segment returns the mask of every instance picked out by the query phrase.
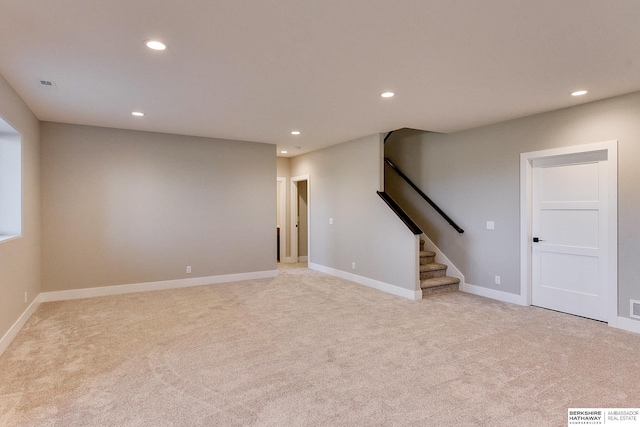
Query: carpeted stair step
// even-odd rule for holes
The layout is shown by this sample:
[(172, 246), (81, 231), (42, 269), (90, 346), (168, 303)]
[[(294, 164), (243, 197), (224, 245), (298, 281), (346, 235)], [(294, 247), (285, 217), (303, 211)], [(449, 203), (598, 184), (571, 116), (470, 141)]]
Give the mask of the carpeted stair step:
[(429, 278), (431, 279), (421, 280), (421, 286), (423, 297), (427, 296), (428, 294), (432, 294), (436, 293), (459, 290), (460, 279), (448, 276), (442, 276), (444, 277)]
[(433, 263), (435, 259), (436, 253), (431, 251), (427, 251), (421, 250), (420, 253), (420, 264), (422, 265), (426, 264)]
[(432, 263), (420, 265), (420, 280), (424, 280), (433, 278), (446, 276), (447, 265), (442, 264), (433, 262)]

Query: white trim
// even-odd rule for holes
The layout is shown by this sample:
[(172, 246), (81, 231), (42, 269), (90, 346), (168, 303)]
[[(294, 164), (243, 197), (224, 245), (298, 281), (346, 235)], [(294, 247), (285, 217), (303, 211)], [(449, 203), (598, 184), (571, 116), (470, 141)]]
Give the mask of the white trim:
[(617, 317), (617, 325), (612, 325), (611, 321), (608, 325), (624, 330), (640, 334), (640, 321), (635, 320), (623, 317)]
[[(145, 283), (63, 291), (45, 292), (38, 295), (0, 340), (0, 357), (40, 305), (45, 302), (94, 297), (157, 290), (225, 283), (236, 281), (277, 277), (278, 270), (216, 276)], [(393, 285), (316, 264), (308, 264), (310, 269), (328, 274), (363, 285), (412, 300), (422, 300), (422, 291), (413, 291)], [(472, 294), (514, 304), (526, 305), (522, 296), (473, 285), (467, 283), (459, 290)], [(640, 322), (629, 318), (619, 317), (609, 322), (609, 326), (640, 334)]]
[(46, 292), (40, 294), (40, 302), (67, 300), (105, 296), (157, 290), (173, 289), (233, 282), (247, 280), (278, 277), (278, 270), (253, 272), (224, 275), (162, 281), (133, 284), (119, 285), (80, 289)]
[(9, 329), (0, 340), (0, 356), (1, 356), (29, 319), (37, 309), (41, 302), (41, 294), (39, 294), (32, 302), (23, 313)]
[(297, 262), (298, 254), (298, 229), (297, 224), (298, 194), (297, 185), (292, 177), (290, 180), (290, 216), (291, 220), (290, 225), (290, 258), (293, 262)]
[[(501, 291), (491, 289), (469, 284), (467, 284), (459, 290), (472, 294), (508, 303), (525, 306), (530, 305), (526, 303), (526, 299), (520, 295), (512, 294)], [(608, 322), (608, 326), (634, 333), (640, 334), (640, 321), (623, 317), (617, 317)]]
[(0, 236), (0, 242), (4, 242), (8, 241), (22, 237), (21, 233), (20, 235), (4, 235)]
[(385, 144), (384, 140), (385, 134), (383, 133), (379, 133), (379, 139), (378, 146), (380, 155), (379, 156), (380, 161), (379, 164), (379, 174), (378, 191), (383, 192), (385, 191), (385, 149), (384, 151)]
[(414, 264), (415, 278), (415, 285), (414, 291), (420, 293), (420, 298), (422, 298), (422, 294), (420, 274), (420, 245), (421, 235), (414, 235), (414, 249), (417, 256), (413, 257)]
[(465, 282), (465, 278), (463, 274), (434, 243), (426, 234), (422, 234), (420, 238), (425, 241), (425, 250), (432, 251), (436, 253), (436, 258), (437, 262), (443, 264), (447, 265), (447, 276), (454, 277), (460, 279), (460, 288), (463, 289)]
[(0, 356), (4, 352), (41, 303), (48, 302), (124, 294), (138, 292), (168, 289), (172, 289), (226, 283), (248, 280), (278, 277), (278, 270), (263, 271), (214, 276), (132, 284), (60, 291), (44, 292), (39, 294), (0, 340)]
[(533, 160), (541, 158), (607, 150), (607, 177), (609, 198), (608, 203), (608, 222), (607, 226), (608, 242), (607, 262), (605, 267), (607, 272), (607, 293), (606, 298), (608, 323), (614, 328), (618, 318), (618, 275), (617, 196), (617, 171), (618, 165), (617, 140), (524, 153), (520, 154), (520, 219), (521, 286), (520, 293), (526, 306), (531, 304), (531, 255), (532, 191), (532, 178)]
[(422, 299), (422, 290), (418, 291), (407, 289), (401, 287), (354, 274), (313, 263), (309, 263), (308, 268), (317, 271), (337, 277), (382, 291), (394, 295), (406, 298), (414, 301)]
[(460, 290), (464, 292), (500, 301), (525, 306), (531, 304), (527, 304), (525, 299), (520, 295), (509, 293), (502, 291), (497, 290), (465, 283), (466, 284), (460, 286)]
[(532, 160), (525, 156), (525, 154), (520, 154), (520, 161), (520, 251), (521, 255), (520, 265), (521, 279), (520, 294), (524, 301), (524, 305), (531, 305), (531, 292), (530, 285), (531, 271), (532, 249), (529, 240), (532, 233), (532, 209), (533, 199), (532, 185), (533, 179), (532, 164)]

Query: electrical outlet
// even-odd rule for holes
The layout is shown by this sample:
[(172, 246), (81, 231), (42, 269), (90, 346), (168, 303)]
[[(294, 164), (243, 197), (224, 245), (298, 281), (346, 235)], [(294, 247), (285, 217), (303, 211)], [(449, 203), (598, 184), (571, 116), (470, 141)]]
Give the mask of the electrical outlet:
[(490, 230), (491, 230), (495, 229), (495, 225), (494, 221), (487, 221), (486, 224), (486, 228)]
[(496, 274), (495, 279), (495, 284), (499, 284), (501, 283), (501, 279), (499, 275), (498, 277)]
[(333, 218), (329, 218), (329, 224), (332, 225), (333, 225), (334, 221)]
[(191, 274), (192, 270), (192, 267), (191, 266), (187, 266), (186, 268), (186, 272), (187, 274)]
[(355, 270), (356, 268), (356, 263), (354, 262), (352, 262), (352, 269)]

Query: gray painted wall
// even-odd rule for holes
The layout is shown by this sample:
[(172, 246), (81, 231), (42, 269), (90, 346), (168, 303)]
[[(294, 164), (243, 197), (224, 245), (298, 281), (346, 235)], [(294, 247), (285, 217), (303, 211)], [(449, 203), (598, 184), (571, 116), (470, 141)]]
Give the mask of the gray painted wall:
[[(272, 270), (276, 268), (275, 226), (276, 222), (276, 153), (273, 145), (43, 122), (41, 126), (42, 144), (42, 245), (43, 291), (52, 291)], [(186, 265), (192, 266), (192, 275), (185, 274)]]
[[(520, 293), (520, 228), (519, 153), (612, 140), (619, 140), (618, 238), (619, 242), (619, 314), (624, 317), (629, 316), (629, 299), (640, 299), (640, 264), (637, 259), (640, 252), (640, 194), (637, 187), (640, 180), (640, 92), (610, 99), (452, 134), (405, 132), (392, 136), (385, 147), (387, 155), (421, 188), (466, 231), (460, 236), (425, 203), (419, 200), (388, 171), (387, 190), (409, 207), (410, 213), (430, 237), (465, 275), (467, 283), (516, 294)], [(495, 221), (495, 231), (486, 230), (488, 220)], [(494, 275), (501, 275), (501, 285), (494, 284)]]
[[(309, 175), (309, 187), (308, 198), (310, 217), (310, 245), (309, 262), (412, 290), (416, 287), (416, 238), (376, 194), (381, 182), (381, 136), (376, 134), (299, 156), (291, 159), (291, 176)], [(356, 270), (351, 269), (351, 262), (356, 262)], [(329, 225), (329, 218), (334, 218), (334, 225)]]
[[(38, 120), (1, 75), (0, 77), (0, 116), (22, 135), (22, 236), (8, 241), (0, 242), (0, 338), (4, 335), (40, 292), (40, 187), (39, 164), (40, 137)], [(28, 301), (24, 301), (24, 293), (28, 292)]]
[(277, 160), (277, 176), (280, 177), (290, 178), (291, 177), (290, 172), (290, 158), (278, 157)]

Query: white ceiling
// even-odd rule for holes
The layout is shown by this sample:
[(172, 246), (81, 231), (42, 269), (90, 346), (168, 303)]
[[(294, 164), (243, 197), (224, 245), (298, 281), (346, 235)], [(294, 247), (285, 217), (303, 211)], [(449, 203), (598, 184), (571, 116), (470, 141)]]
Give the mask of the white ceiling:
[[(640, 0), (173, 0), (161, 2), (154, 0), (0, 0), (0, 72), (41, 120), (272, 143), (294, 155), (369, 134), (407, 127), (440, 132), (451, 132), (640, 90)], [(144, 39), (158, 38), (169, 44), (166, 52), (154, 52), (143, 46)], [(569, 97), (571, 90), (589, 88), (589, 94), (580, 98)], [(53, 80), (58, 88), (41, 88), (39, 79)], [(396, 97), (382, 100), (380, 92), (394, 90)], [(140, 109), (147, 115), (138, 119), (129, 114)], [(300, 136), (290, 136), (290, 130), (301, 130)]]

